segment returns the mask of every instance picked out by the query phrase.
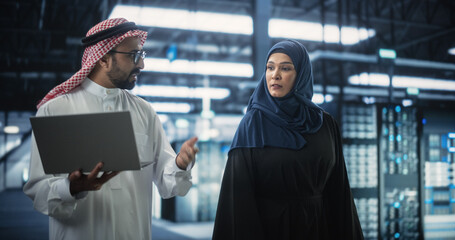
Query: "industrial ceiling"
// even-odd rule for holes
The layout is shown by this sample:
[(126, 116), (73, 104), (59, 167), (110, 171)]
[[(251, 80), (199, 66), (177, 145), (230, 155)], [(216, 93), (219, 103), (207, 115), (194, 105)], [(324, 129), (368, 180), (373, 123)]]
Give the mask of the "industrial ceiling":
[[(264, 25), (254, 17), (266, 13), (265, 18), (276, 18), (372, 29), (376, 32), (371, 38), (352, 45), (301, 40), (312, 57), (316, 91), (334, 94), (336, 99), (357, 100), (366, 94), (376, 95), (385, 89), (369, 93), (366, 87), (359, 86), (352, 91), (339, 91), (349, 86), (348, 77), (365, 72), (388, 72), (390, 67), (377, 59), (378, 48), (396, 49), (397, 60), (393, 69), (393, 74), (442, 79), (455, 81), (455, 56), (448, 54), (448, 49), (455, 47), (455, 2), (448, 0), (402, 0), (398, 1), (386, 0), (267, 0), (263, 1), (217, 0), (178, 0), (146, 1), (96, 0), (87, 1), (77, 0), (2, 0), (0, 6), (0, 111), (35, 111), (36, 103), (53, 87), (64, 81), (79, 69), (83, 49), (79, 41), (93, 25), (108, 17), (116, 4), (245, 15), (253, 16), (253, 22), (258, 26)], [(228, 88), (231, 94), (225, 99), (211, 101), (211, 108), (217, 114), (241, 114), (258, 80), (258, 66), (269, 47), (284, 38), (275, 37), (269, 38), (256, 32), (251, 35), (235, 34), (156, 27), (140, 26), (150, 34), (145, 47), (148, 57), (165, 58), (168, 49), (172, 44), (178, 48), (178, 59), (249, 63), (256, 67), (254, 77), (241, 77), (159, 72), (143, 72), (140, 77), (140, 84)], [(186, 102), (192, 105), (191, 113), (201, 112), (203, 107), (201, 99), (146, 97), (149, 101)], [(426, 96), (426, 100), (453, 101), (455, 97), (454, 91), (422, 90), (421, 95)], [(395, 96), (403, 96), (405, 90), (395, 92)]]

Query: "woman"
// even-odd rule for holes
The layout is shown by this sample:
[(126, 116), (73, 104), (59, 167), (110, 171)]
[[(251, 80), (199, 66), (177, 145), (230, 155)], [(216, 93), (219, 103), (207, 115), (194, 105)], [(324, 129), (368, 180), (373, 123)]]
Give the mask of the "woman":
[(247, 112), (238, 128), (228, 155), (228, 159), (222, 183), (213, 236), (214, 240), (227, 239), (364, 239), (349, 186), (343, 155), (339, 129), (334, 119), (311, 101), (313, 93), (313, 81), (312, 70), (308, 54), (303, 45), (294, 40), (285, 40), (274, 45), (268, 53), (266, 71), (250, 99)]

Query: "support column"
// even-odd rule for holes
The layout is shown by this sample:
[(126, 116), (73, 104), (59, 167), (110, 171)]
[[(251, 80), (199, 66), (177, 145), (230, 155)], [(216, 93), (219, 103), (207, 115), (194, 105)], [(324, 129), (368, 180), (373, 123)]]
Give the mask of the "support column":
[(271, 46), (271, 42), (268, 33), (268, 24), (271, 14), (271, 8), (272, 4), (271, 0), (253, 0), (253, 16), (252, 14), (253, 21), (253, 32), (252, 55), (252, 62), (254, 69), (254, 73), (253, 80), (257, 82), (264, 72), (267, 53)]

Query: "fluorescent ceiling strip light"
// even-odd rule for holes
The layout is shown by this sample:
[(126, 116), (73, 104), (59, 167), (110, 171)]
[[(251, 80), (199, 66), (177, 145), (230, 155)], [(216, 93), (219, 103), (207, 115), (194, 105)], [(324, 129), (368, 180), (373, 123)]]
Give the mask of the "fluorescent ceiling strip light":
[(161, 58), (145, 58), (144, 61), (145, 67), (143, 71), (163, 72), (178, 73), (192, 74), (211, 75), (224, 76), (245, 77), (249, 78), (253, 76), (253, 67), (251, 64), (241, 63), (226, 62), (204, 61), (191, 61), (182, 59), (175, 60), (171, 62), (167, 59)]
[(215, 32), (235, 34), (252, 35), (253, 31), (253, 22), (251, 17), (246, 15), (230, 14), (209, 12), (197, 11), (191, 11), (179, 9), (148, 7), (143, 7), (127, 5), (116, 5), (108, 18), (115, 18), (122, 17), (134, 22), (139, 25), (166, 28)]
[[(404, 76), (393, 76), (392, 86), (398, 88), (413, 88), (433, 90), (451, 91), (455, 91), (455, 81), (429, 78), (418, 77)], [(373, 73), (362, 73), (359, 75), (354, 75), (349, 77), (348, 80), (349, 83), (354, 85), (389, 86), (389, 76), (385, 74)]]
[[(269, 36), (276, 38), (291, 38), (312, 41), (322, 42), (323, 40), (327, 43), (340, 43), (340, 31), (338, 25), (325, 24), (323, 28), (322, 24), (314, 22), (299, 21), (282, 19), (273, 18), (269, 20)], [(372, 37), (375, 36), (375, 31), (371, 29), (349, 27), (345, 26), (341, 28), (341, 43), (345, 45), (352, 45)]]
[(455, 55), (455, 47), (451, 48), (448, 50), (448, 52), (449, 54), (454, 55)]
[(14, 126), (13, 125), (9, 126), (5, 126), (3, 130), (5, 132), (3, 133), (10, 134), (18, 134), (20, 130), (18, 126)]
[(187, 113), (191, 111), (191, 105), (187, 103), (164, 102), (163, 102), (152, 102), (150, 103), (155, 111), (159, 113)]
[(230, 95), (230, 90), (225, 88), (207, 88), (201, 87), (193, 88), (181, 86), (179, 87), (174, 86), (152, 85), (138, 85), (132, 89), (132, 93), (141, 96), (159, 97), (176, 98), (186, 98), (201, 99), (207, 97), (211, 99), (224, 99)]
[[(253, 35), (253, 21), (251, 16), (245, 15), (220, 13), (199, 11), (190, 11), (182, 9), (161, 8), (153, 7), (144, 7), (129, 5), (116, 5), (108, 18), (115, 18), (122, 17), (134, 22), (139, 25), (151, 27), (156, 27), (176, 29), (226, 33), (232, 34)], [(322, 41), (324, 31), (324, 41), (328, 43), (340, 43), (340, 28), (336, 25), (325, 24), (324, 29), (321, 24), (316, 22), (301, 21), (273, 18), (269, 20), (269, 36), (276, 38), (292, 38), (311, 41)], [(370, 29), (351, 27), (341, 27), (341, 43), (345, 45), (352, 45), (369, 38), (375, 36), (375, 31)]]
[(317, 104), (321, 104), (324, 103), (324, 98), (323, 94), (315, 93), (314, 95), (313, 93), (312, 102), (313, 102)]

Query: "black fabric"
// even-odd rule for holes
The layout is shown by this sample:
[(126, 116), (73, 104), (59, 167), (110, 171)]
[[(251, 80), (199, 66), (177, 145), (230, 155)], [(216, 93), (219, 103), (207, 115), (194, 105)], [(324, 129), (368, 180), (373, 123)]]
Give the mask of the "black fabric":
[(117, 35), (123, 34), (129, 31), (138, 29), (134, 22), (126, 22), (110, 28), (104, 30), (94, 34), (86, 37), (82, 39), (82, 45), (83, 47), (87, 47), (95, 44), (103, 40), (111, 37)]
[(300, 150), (273, 147), (259, 148), (239, 148), (230, 150), (222, 184), (213, 234), (213, 240), (256, 239), (272, 239), (276, 240), (299, 239), (363, 239), (363, 235), (350, 189), (345, 166), (339, 129), (334, 119), (329, 114), (324, 113), (322, 126), (316, 133), (304, 135), (308, 143)]

